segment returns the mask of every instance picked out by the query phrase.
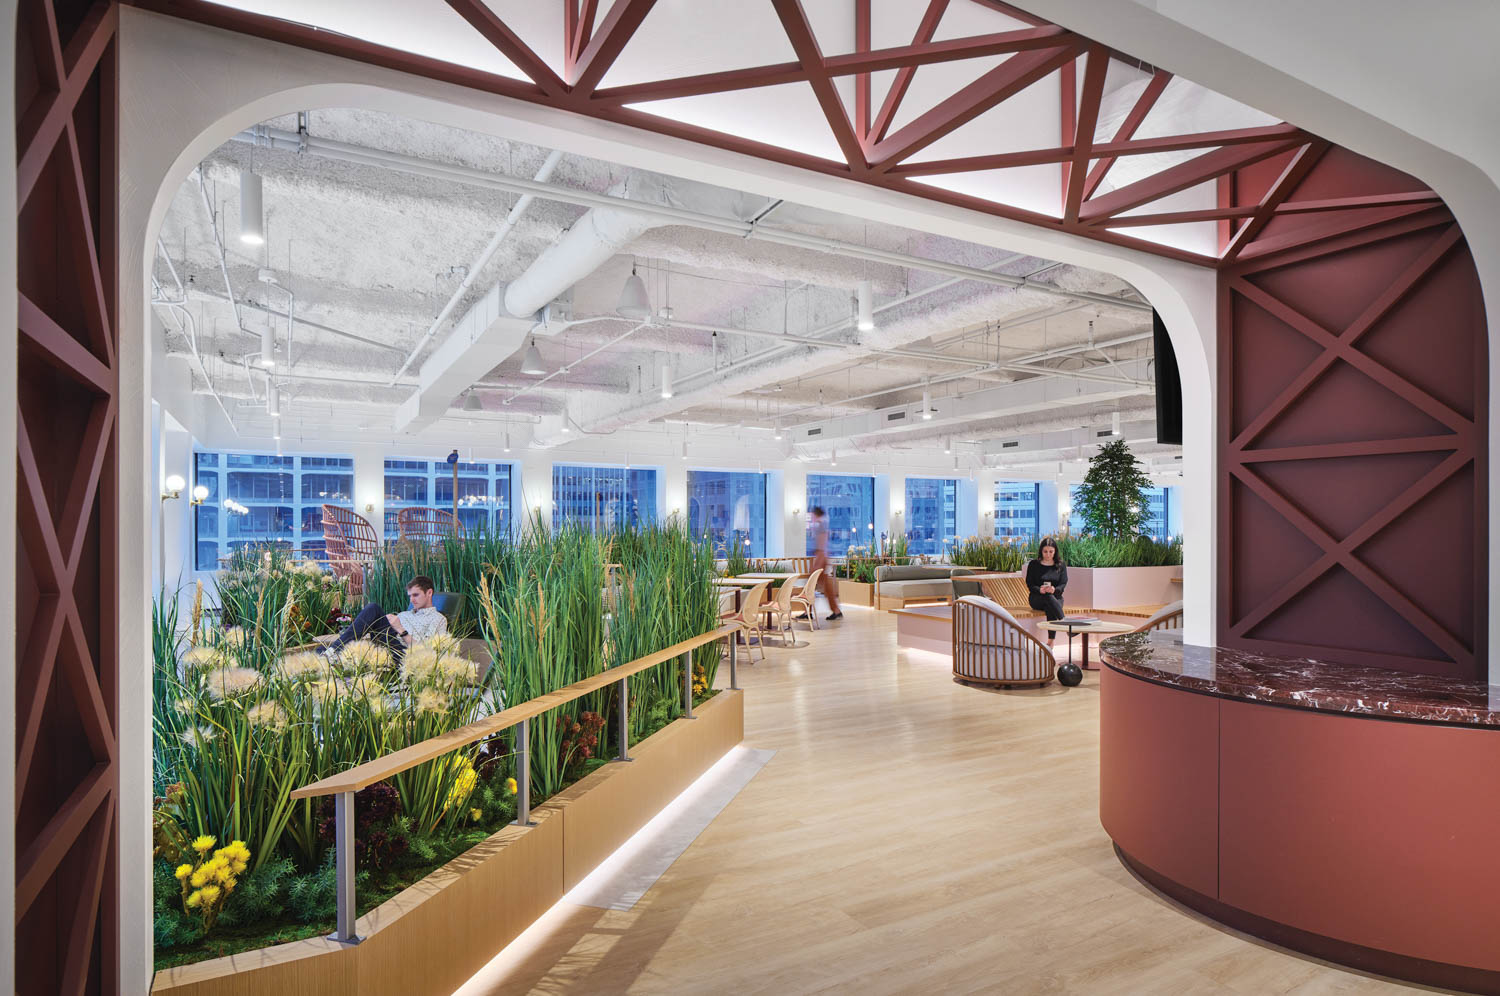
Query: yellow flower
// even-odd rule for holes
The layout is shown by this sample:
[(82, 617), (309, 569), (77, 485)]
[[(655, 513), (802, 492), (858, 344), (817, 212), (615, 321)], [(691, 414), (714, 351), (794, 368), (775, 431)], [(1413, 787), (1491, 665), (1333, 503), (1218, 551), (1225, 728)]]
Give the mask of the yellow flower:
[(483, 815), (481, 810), (477, 808), (471, 808), (469, 815), (472, 821), (477, 822), (481, 820)]
[(190, 908), (198, 908), (202, 900), (201, 892), (195, 891), (186, 899), (186, 906)]
[(213, 885), (207, 885), (198, 891), (202, 901), (210, 905), (217, 901), (221, 893), (220, 887)]
[(192, 842), (192, 848), (200, 854), (204, 854), (213, 849), (216, 842), (216, 838), (209, 835), (201, 835)]
[(192, 873), (193, 869), (191, 865), (185, 863), (178, 866), (175, 872), (176, 879), (180, 881), (186, 880)]
[(190, 878), (190, 885), (194, 888), (199, 888), (205, 885), (209, 880), (209, 874), (206, 868), (199, 868), (193, 872)]
[(513, 778), (507, 778), (505, 784), (505, 790), (508, 795), (516, 795), (518, 791), (518, 785), (516, 779), (512, 777)]

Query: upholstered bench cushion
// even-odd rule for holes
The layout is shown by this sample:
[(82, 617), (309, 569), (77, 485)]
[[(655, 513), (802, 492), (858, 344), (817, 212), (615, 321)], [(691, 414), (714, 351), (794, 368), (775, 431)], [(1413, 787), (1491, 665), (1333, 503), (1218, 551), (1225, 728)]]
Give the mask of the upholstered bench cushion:
[(947, 598), (952, 592), (952, 583), (946, 577), (939, 579), (882, 581), (879, 590), (881, 598)]

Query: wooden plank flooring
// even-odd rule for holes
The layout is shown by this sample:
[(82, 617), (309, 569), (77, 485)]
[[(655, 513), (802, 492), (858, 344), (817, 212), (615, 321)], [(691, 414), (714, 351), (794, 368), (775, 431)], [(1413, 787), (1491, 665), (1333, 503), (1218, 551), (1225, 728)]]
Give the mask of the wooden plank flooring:
[(1140, 884), (1119, 864), (1098, 821), (1098, 674), (1086, 673), (1083, 686), (1007, 692), (954, 685), (947, 657), (895, 648), (894, 615), (850, 606), (844, 620), (811, 634), (799, 628), (800, 649), (768, 648), (766, 661), (742, 667), (748, 744), (778, 753), (630, 912), (562, 904), (461, 991), (466, 996), (506, 993), (937, 993), (1302, 994), (1398, 992), (1406, 988), (1272, 948), (1181, 911)]

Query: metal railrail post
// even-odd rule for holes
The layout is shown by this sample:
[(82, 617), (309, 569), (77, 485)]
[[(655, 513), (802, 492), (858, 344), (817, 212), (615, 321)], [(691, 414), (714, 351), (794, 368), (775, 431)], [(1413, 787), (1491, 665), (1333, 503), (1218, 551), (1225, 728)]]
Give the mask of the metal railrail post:
[(619, 702), (618, 711), (619, 733), (619, 752), (616, 760), (623, 761), (631, 761), (632, 759), (629, 755), (629, 727), (628, 682), (626, 678), (622, 678), (618, 683), (618, 692)]
[(692, 651), (687, 651), (681, 657), (684, 676), (683, 682), (684, 686), (684, 718), (691, 719), (697, 718), (693, 715), (692, 666)]
[(529, 719), (523, 719), (517, 728), (516, 740), (518, 761), (517, 796), (517, 818), (514, 825), (526, 827), (535, 825), (530, 819), (530, 766)]
[(736, 665), (737, 657), (737, 631), (727, 637), (730, 674), (730, 690), (738, 690)]
[(354, 824), (354, 792), (342, 792), (335, 796), (336, 899), (337, 917), (333, 939), (342, 943), (358, 943), (359, 939), (355, 932), (356, 910), (355, 885)]

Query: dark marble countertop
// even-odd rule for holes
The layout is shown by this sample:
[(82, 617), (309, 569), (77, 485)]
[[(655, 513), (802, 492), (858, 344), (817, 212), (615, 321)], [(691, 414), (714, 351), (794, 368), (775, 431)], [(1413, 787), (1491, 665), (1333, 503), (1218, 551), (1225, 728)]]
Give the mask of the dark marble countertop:
[(1100, 643), (1102, 661), (1119, 672), (1161, 684), (1231, 698), (1310, 709), (1404, 720), (1500, 728), (1500, 687), (1445, 677), (1258, 654), (1249, 651), (1183, 644), (1180, 630), (1118, 635)]

